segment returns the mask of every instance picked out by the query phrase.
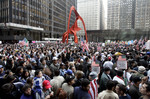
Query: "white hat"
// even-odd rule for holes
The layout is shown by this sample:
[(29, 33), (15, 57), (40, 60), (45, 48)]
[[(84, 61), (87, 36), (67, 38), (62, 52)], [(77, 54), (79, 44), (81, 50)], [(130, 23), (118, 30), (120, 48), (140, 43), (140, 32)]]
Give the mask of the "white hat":
[(146, 70), (147, 69), (143, 66), (139, 66), (138, 69), (139, 74), (140, 73), (144, 73)]
[(83, 62), (85, 60), (81, 59), (79, 60)]
[(53, 60), (58, 60), (58, 58), (57, 57), (53, 57), (52, 61)]

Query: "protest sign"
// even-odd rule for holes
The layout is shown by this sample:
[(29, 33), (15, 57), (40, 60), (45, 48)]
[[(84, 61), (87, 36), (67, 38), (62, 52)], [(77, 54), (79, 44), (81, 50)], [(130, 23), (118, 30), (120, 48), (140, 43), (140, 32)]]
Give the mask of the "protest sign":
[(93, 60), (91, 67), (92, 65), (92, 71), (96, 72), (98, 75), (100, 72), (100, 68), (99, 64), (98, 64), (94, 61)]
[(117, 69), (127, 69), (127, 63), (125, 55), (121, 55), (123, 56), (119, 56), (117, 63)]
[(150, 49), (150, 40), (148, 40), (145, 45), (146, 47), (146, 49)]

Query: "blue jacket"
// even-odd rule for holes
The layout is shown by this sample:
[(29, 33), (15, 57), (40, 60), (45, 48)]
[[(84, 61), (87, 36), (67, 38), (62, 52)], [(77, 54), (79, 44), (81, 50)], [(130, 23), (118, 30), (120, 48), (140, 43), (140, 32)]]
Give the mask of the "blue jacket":
[(87, 92), (89, 91), (85, 91), (80, 87), (75, 87), (74, 92), (74, 99), (91, 99), (91, 97), (89, 93)]
[(127, 96), (119, 96), (119, 99), (131, 99), (131, 96), (127, 94), (125, 95)]
[(29, 96), (27, 96), (23, 94), (22, 95), (20, 99), (34, 99), (33, 95)]

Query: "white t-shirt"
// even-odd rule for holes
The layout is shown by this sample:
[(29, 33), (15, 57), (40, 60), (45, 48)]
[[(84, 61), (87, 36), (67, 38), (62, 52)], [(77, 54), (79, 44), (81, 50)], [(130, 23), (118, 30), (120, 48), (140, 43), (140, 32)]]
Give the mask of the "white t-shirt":
[(127, 71), (125, 76), (125, 71), (123, 71), (123, 77), (127, 76), (126, 77), (129, 82), (130, 80), (131, 74), (128, 72)]
[(116, 75), (113, 79), (113, 81), (116, 81), (121, 84), (125, 85), (124, 80), (123, 80), (118, 77)]

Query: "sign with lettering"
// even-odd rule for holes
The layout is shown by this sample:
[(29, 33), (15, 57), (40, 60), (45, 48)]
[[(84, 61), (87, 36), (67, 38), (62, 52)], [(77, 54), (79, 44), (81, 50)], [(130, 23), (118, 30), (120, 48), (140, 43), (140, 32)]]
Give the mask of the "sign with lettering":
[(127, 61), (118, 60), (117, 63), (117, 69), (127, 69)]
[(96, 72), (98, 75), (100, 72), (100, 67), (98, 63), (97, 65), (95, 61), (93, 61), (91, 67), (92, 71)]

